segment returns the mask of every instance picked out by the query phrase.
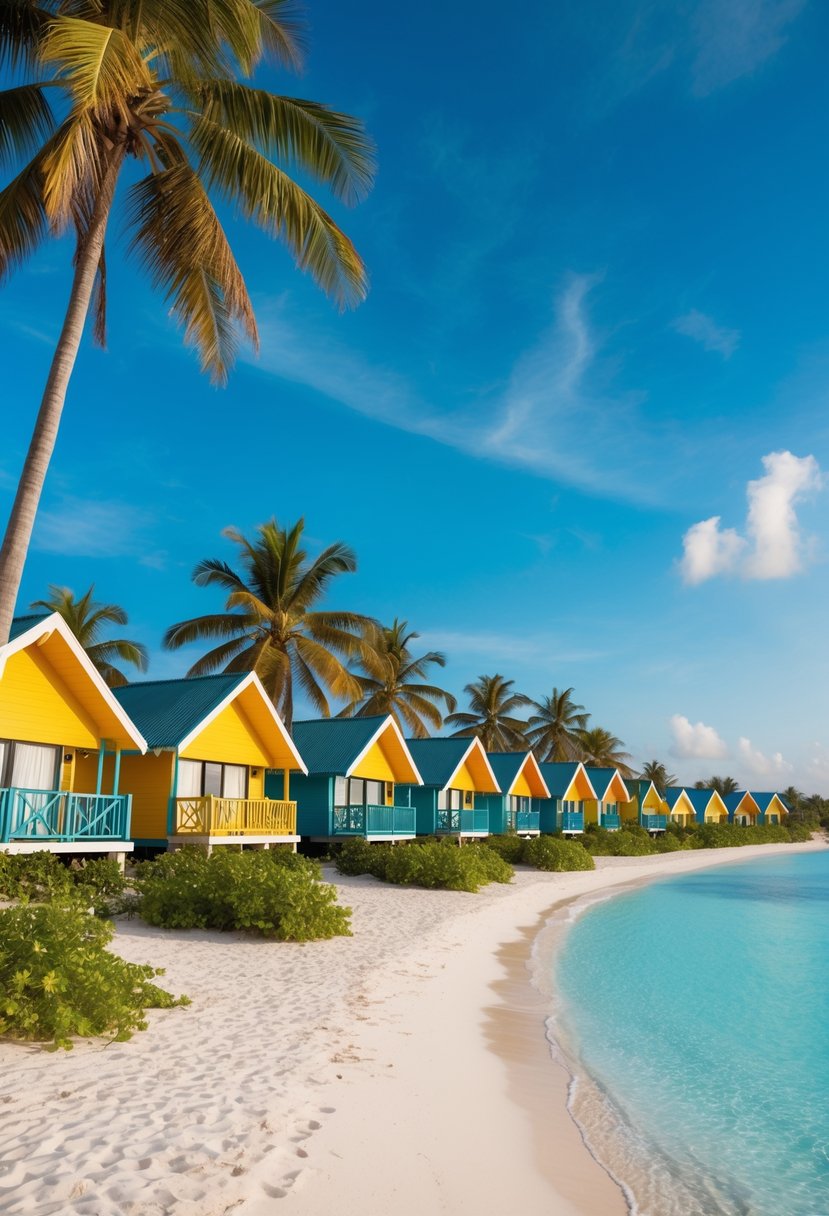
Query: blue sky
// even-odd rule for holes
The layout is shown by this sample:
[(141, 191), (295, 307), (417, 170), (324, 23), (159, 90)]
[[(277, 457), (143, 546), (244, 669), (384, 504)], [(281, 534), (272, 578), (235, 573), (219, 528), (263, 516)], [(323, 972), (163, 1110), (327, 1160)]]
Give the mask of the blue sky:
[[(24, 581), (22, 605), (43, 594), (49, 581), (98, 592), (130, 610), (130, 631), (153, 649), (152, 675), (182, 674), (194, 655), (161, 653), (158, 639), (168, 623), (220, 606), (214, 593), (192, 587), (189, 572), (201, 556), (233, 556), (220, 529), (304, 516), (314, 546), (345, 539), (360, 561), (329, 602), (389, 619), (398, 614), (450, 657), (444, 681), (457, 692), (480, 673), (502, 672), (535, 697), (572, 684), (595, 720), (621, 736), (637, 760), (659, 756), (684, 780), (727, 771), (759, 789), (795, 784), (829, 794), (827, 492), (822, 471), (829, 470), (829, 237), (829, 88), (824, 61), (829, 11), (815, 0), (685, 0), (681, 3), (529, 0), (518, 19), (482, 0), (394, 8), (369, 0), (357, 12), (327, 0), (312, 0), (310, 58), (303, 78), (266, 78), (278, 91), (316, 98), (364, 117), (379, 147), (379, 179), (369, 199), (353, 212), (332, 208), (368, 261), (373, 290), (362, 308), (341, 317), (266, 237), (231, 221), (229, 229), (256, 306), (263, 341), (259, 358), (245, 352), (225, 390), (212, 389), (138, 270), (111, 249), (109, 351), (83, 345)], [(70, 247), (61, 241), (48, 247), (0, 292), (0, 338), (6, 374), (0, 489), (8, 506), (68, 293)]]

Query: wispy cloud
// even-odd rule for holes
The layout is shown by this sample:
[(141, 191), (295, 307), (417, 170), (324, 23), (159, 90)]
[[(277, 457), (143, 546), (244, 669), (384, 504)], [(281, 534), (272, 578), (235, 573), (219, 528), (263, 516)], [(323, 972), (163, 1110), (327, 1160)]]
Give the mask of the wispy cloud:
[(674, 714), (669, 721), (673, 741), (669, 749), (671, 756), (682, 759), (717, 759), (727, 757), (729, 753), (727, 745), (715, 728), (700, 721), (693, 723), (684, 715)]
[(117, 557), (137, 553), (143, 548), (143, 534), (152, 520), (148, 514), (124, 502), (108, 500), (90, 500), (66, 495), (60, 500), (57, 506), (41, 511), (38, 516), (33, 539), (34, 547), (43, 552), (57, 553), (74, 557)]
[(744, 76), (752, 74), (778, 52), (786, 41), (788, 28), (806, 6), (807, 0), (700, 0), (694, 13), (691, 31), (695, 49), (692, 65), (692, 90), (697, 97), (705, 97)]
[(737, 756), (742, 766), (751, 776), (776, 777), (785, 776), (793, 771), (793, 765), (786, 761), (780, 751), (769, 755), (764, 754), (761, 750), (754, 748), (749, 738), (740, 736), (737, 747)]
[(430, 438), (478, 458), (528, 469), (536, 474), (606, 496), (642, 502), (655, 499), (654, 478), (635, 477), (635, 468), (645, 466), (652, 437), (638, 423), (643, 394), (610, 391), (603, 382), (608, 372), (599, 366), (601, 342), (590, 324), (586, 298), (599, 280), (595, 275), (571, 275), (556, 298), (553, 323), (516, 360), (502, 388), (482, 387), (462, 409), (423, 400), (404, 376), (387, 367), (375, 366), (336, 340), (299, 329), (290, 318), (285, 301), (274, 302), (262, 321), (262, 355), (256, 366), (281, 377), (305, 385), (362, 414), (395, 427)]
[(741, 334), (739, 330), (727, 328), (719, 325), (708, 315), (694, 309), (672, 321), (673, 329), (699, 343), (705, 350), (719, 353), (726, 359), (730, 358), (738, 346)]
[(606, 657), (607, 651), (588, 649), (568, 648), (557, 639), (548, 635), (533, 635), (489, 632), (474, 632), (443, 630), (426, 630), (421, 639), (423, 645), (446, 651), (450, 659), (454, 656), (479, 656), (490, 665), (505, 662), (533, 662), (544, 661), (552, 663), (589, 662)]
[(683, 579), (687, 584), (695, 585), (721, 574), (738, 575), (746, 579), (765, 580), (788, 578), (802, 571), (809, 556), (810, 542), (802, 533), (795, 506), (801, 500), (820, 491), (825, 481), (814, 456), (796, 457), (789, 451), (770, 453), (761, 460), (767, 472), (763, 477), (750, 481), (747, 486), (748, 510), (745, 537), (732, 528), (721, 528), (721, 516), (715, 516), (693, 525), (683, 536), (683, 556), (679, 564)]

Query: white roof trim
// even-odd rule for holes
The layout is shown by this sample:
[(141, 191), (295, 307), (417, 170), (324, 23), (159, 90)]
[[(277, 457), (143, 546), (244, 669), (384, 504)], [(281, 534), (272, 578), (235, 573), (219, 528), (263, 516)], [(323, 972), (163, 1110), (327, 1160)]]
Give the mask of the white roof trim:
[(470, 743), (450, 777), (442, 788), (442, 791), (449, 789), (452, 781), (466, 761), (472, 751), (477, 747), (480, 751), (493, 782), (496, 789), (492, 792), (503, 793), (500, 787), (491, 766), (486, 752), (477, 736), (472, 736)]
[(598, 796), (588, 775), (585, 766), (583, 762), (577, 762), (577, 766), (572, 778), (566, 789), (562, 798), (566, 795), (567, 791), (576, 779), (579, 769), (581, 769), (594, 798), (598, 801)]
[(519, 778), (522, 774), (527, 763), (531, 761), (534, 766), (542, 787), (545, 792), (542, 797), (549, 799), (551, 795), (534, 752), (530, 750), (525, 755), (508, 790), (502, 792), (510, 796)]
[[(631, 801), (630, 791), (626, 783), (618, 769), (613, 769), (613, 772), (599, 800), (604, 801), (604, 797), (617, 777), (621, 781), (627, 797), (621, 801)], [(655, 789), (653, 781), (649, 785)], [(658, 790), (654, 790), (659, 797)], [(649, 789), (645, 796), (645, 798), (650, 791)]]
[(297, 766), (302, 773), (307, 775), (308, 770), (294, 743), (256, 673), (252, 671), (234, 687), (222, 701), (209, 712), (185, 738), (180, 741), (176, 750), (180, 752), (184, 751), (205, 728), (223, 712), (225, 708), (237, 698), (242, 691), (252, 686), (256, 689), (272, 718), (282, 739), (297, 762)]
[(46, 617), (11, 641), (0, 647), (0, 679), (2, 677), (8, 658), (56, 632), (63, 638), (127, 734), (142, 754), (146, 753), (148, 745), (144, 738), (104, 681), (79, 642), (59, 613), (55, 612)]
[(378, 728), (351, 764), (344, 775), (349, 778), (357, 766), (371, 749), (383, 733), (390, 727), (400, 743), (413, 771), (417, 776), (417, 782), (406, 781), (398, 784), (412, 784), (423, 785), (423, 780), (397, 723), (392, 715), (387, 715)]

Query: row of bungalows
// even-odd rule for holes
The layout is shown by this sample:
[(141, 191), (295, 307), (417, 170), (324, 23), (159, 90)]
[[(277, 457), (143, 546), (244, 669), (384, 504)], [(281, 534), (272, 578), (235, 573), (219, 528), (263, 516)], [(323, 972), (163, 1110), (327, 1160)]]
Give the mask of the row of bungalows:
[(109, 690), (60, 615), (16, 618), (9, 643), (0, 648), (0, 850), (107, 854), (122, 860), (133, 847), (176, 848), (184, 844), (295, 847), (301, 838), (335, 842), (355, 835), (369, 840), (403, 840), (426, 835), (471, 838), (507, 832), (579, 834), (592, 825), (614, 831), (634, 820), (655, 833), (674, 823), (780, 823), (788, 812), (779, 795), (742, 792), (721, 798), (716, 791), (675, 788), (660, 794), (651, 782), (623, 780), (617, 770), (574, 763), (539, 763), (532, 752), (487, 753), (477, 738), (405, 739), (392, 716), (296, 722), (291, 738), (254, 672), (140, 682)]

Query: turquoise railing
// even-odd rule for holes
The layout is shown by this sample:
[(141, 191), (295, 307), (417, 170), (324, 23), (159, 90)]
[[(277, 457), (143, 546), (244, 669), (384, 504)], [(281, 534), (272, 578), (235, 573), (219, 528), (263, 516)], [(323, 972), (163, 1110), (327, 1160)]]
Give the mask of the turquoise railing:
[(532, 831), (540, 831), (540, 811), (517, 811), (514, 816), (514, 828), (518, 833)]
[(582, 810), (579, 812), (559, 812), (559, 829), (564, 832), (581, 832), (584, 828), (584, 814)]
[(667, 816), (662, 814), (643, 814), (641, 816), (641, 826), (650, 831), (659, 830), (665, 830), (667, 826)]
[(617, 813), (613, 813), (603, 812), (601, 816), (601, 826), (607, 830), (617, 830), (621, 827), (620, 815)]
[(131, 795), (89, 794), (7, 787), (0, 789), (0, 843), (27, 840), (70, 842), (110, 840), (124, 841), (129, 838), (131, 810)]
[(437, 813), (437, 833), (458, 833), (489, 832), (489, 811), (485, 808), (477, 808), (475, 809), (439, 809)]
[(333, 831), (335, 835), (388, 835), (413, 834), (415, 830), (415, 809), (411, 807), (371, 805), (352, 805), (333, 808)]

